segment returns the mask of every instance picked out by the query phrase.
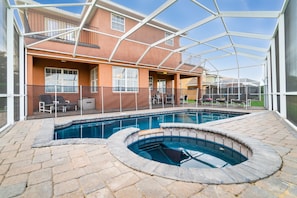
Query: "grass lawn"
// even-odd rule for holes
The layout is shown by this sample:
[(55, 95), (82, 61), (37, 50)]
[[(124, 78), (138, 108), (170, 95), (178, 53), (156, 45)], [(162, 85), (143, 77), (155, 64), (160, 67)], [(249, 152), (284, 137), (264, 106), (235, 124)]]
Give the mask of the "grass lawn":
[(261, 99), (260, 101), (254, 101), (252, 100), (251, 102), (251, 106), (260, 107), (264, 107), (264, 94), (263, 96), (262, 94)]
[[(261, 101), (252, 100), (251, 102), (251, 106), (258, 107), (264, 107), (264, 97), (262, 94)], [(197, 102), (194, 100), (188, 100), (188, 103), (190, 104), (194, 104)]]

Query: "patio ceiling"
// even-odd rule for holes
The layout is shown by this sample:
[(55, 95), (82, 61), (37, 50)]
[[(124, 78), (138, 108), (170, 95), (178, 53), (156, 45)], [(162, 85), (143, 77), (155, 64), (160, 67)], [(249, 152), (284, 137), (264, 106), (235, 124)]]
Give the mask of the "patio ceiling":
[[(96, 9), (101, 8), (116, 12), (113, 7), (127, 10), (127, 13), (135, 13), (136, 16), (142, 16), (141, 20), (133, 16), (128, 16), (138, 21), (136, 25), (118, 38), (118, 41), (108, 59), (112, 61), (121, 43), (131, 35), (144, 25), (150, 25), (155, 27), (157, 22), (159, 28), (172, 34), (167, 37), (152, 43), (147, 43), (147, 49), (134, 64), (139, 64), (149, 50), (168, 40), (178, 36), (181, 37), (180, 42), (180, 48), (173, 50), (168, 49), (170, 52), (158, 66), (160, 68), (164, 62), (168, 59), (175, 53), (180, 53), (183, 59), (181, 64), (176, 66), (175, 70), (179, 71), (182, 65), (186, 63), (193, 66), (187, 72), (194, 72), (197, 67), (203, 67), (210, 73), (220, 74), (227, 72), (236, 71), (238, 77), (249, 77), (242, 74), (249, 70), (263, 69), (268, 51), (276, 30), (279, 18), (288, 2), (288, 0), (276, 0), (272, 2), (269, 0), (197, 0), (161, 0), (157, 1), (145, 0), (131, 0), (127, 1), (119, 0), (92, 0), (85, 2), (81, 0), (37, 0), (39, 3), (29, 0), (16, 0), (16, 3), (10, 4), (10, 7), (17, 10), (32, 8), (52, 7), (67, 10), (80, 19), (80, 25), (68, 31), (77, 31), (77, 35), (73, 51), (73, 56), (76, 56), (76, 50), (78, 43), (78, 39), (81, 31), (87, 29), (85, 26)], [(23, 30), (22, 35), (35, 34), (34, 32), (26, 33)], [(27, 3), (24, 5), (19, 4), (19, 1)], [(46, 40), (55, 38), (54, 36)]]

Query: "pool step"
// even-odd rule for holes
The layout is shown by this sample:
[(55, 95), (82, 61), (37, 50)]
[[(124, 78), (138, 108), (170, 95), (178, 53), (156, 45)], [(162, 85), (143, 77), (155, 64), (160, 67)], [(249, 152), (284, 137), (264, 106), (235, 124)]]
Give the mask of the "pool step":
[(153, 143), (147, 143), (143, 145), (139, 145), (139, 149), (143, 150), (144, 151), (148, 151), (153, 150), (160, 147), (160, 143), (156, 142), (151, 142)]

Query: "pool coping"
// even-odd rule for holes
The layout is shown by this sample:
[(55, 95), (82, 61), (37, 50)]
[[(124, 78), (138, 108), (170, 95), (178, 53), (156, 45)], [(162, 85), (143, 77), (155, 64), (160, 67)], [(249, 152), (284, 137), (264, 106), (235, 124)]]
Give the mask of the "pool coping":
[(49, 119), (43, 119), (43, 123), (41, 127), (39, 132), (35, 138), (33, 143), (32, 146), (34, 148), (44, 147), (53, 146), (65, 145), (70, 144), (70, 145), (75, 144), (107, 144), (107, 139), (95, 138), (76, 138), (70, 139), (72, 138), (67, 139), (55, 140), (53, 139), (55, 126), (54, 121), (55, 120), (51, 118)]
[(258, 140), (241, 135), (243, 134), (238, 135), (230, 134), (229, 132), (195, 124), (169, 123), (161, 124), (162, 128), (175, 128), (197, 130), (215, 133), (229, 137), (243, 143), (252, 150), (252, 157), (246, 161), (237, 165), (221, 168), (187, 168), (164, 164), (143, 158), (129, 150), (125, 142), (128, 136), (141, 130), (137, 128), (130, 128), (122, 130), (111, 136), (108, 140), (108, 146), (112, 155), (127, 166), (135, 170), (149, 174), (171, 179), (188, 182), (191, 182), (207, 184), (235, 184), (253, 182), (268, 177), (280, 169), (282, 165), (282, 160), (278, 153), (271, 147)]
[[(70, 144), (107, 144), (107, 139), (97, 138), (73, 138), (58, 140), (53, 140), (55, 127), (56, 128), (64, 127), (79, 123), (99, 121), (105, 119), (125, 118), (130, 117), (130, 118), (143, 115), (148, 115), (146, 114), (153, 115), (163, 113), (167, 113), (193, 110), (194, 111), (214, 111), (240, 113), (247, 113), (246, 116), (250, 112), (237, 109), (224, 109), (200, 108), (186, 107), (188, 108), (180, 107), (177, 108), (159, 109), (153, 109), (149, 111), (146, 110), (142, 111), (141, 110), (132, 112), (114, 113), (96, 114), (80, 116), (68, 117), (62, 118), (64, 119), (58, 118), (52, 118), (42, 119), (42, 124), (41, 129), (34, 140), (32, 147), (35, 148), (42, 147), (63, 145)], [(222, 119), (224, 120), (237, 118), (242, 116), (238, 116), (232, 118)], [(213, 121), (210, 123), (216, 122), (221, 120)], [(207, 124), (206, 122), (202, 124)]]

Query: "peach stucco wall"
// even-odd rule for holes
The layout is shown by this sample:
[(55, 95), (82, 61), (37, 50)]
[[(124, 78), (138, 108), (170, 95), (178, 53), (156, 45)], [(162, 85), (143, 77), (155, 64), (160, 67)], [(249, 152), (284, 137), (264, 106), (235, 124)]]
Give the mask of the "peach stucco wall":
[[(125, 19), (125, 32), (122, 32), (111, 29), (111, 12), (104, 10), (98, 8), (86, 26), (86, 28), (90, 28), (98, 33), (81, 30), (79, 41), (87, 45), (84, 46), (79, 44), (74, 50), (74, 42), (71, 44), (59, 39), (59, 41), (47, 41), (35, 44), (34, 47), (53, 51), (62, 51), (64, 53), (84, 55), (93, 57), (97, 57), (104, 60), (109, 59), (120, 37), (122, 36), (137, 24), (138, 22), (127, 17)], [(132, 34), (125, 40), (121, 42), (112, 58), (114, 60), (120, 60), (126, 62), (137, 62), (149, 45), (165, 37), (165, 33), (164, 31), (148, 25), (144, 25)], [(158, 66), (162, 61), (170, 52), (172, 50), (179, 48), (179, 37), (174, 37), (174, 46), (167, 45), (164, 43), (159, 44), (158, 47), (151, 48), (141, 61), (142, 64), (147, 65), (154, 65)], [(45, 16), (38, 12), (31, 11), (28, 16), (30, 28), (33, 31), (43, 31), (44, 29)], [(179, 54), (174, 54), (164, 64), (165, 67), (174, 68), (179, 64), (181, 57)], [(56, 16), (46, 13), (46, 17), (74, 24), (78, 22), (64, 18), (61, 16)], [(32, 38), (26, 37), (26, 43), (28, 44), (38, 42), (39, 38)], [(135, 40), (138, 42), (133, 42), (130, 40)]]
[[(144, 25), (127, 38), (131, 40), (123, 40), (120, 44), (113, 58), (116, 60), (122, 60), (130, 62), (136, 62), (142, 55), (149, 46), (151, 44), (165, 37), (165, 32), (156, 28), (146, 25)], [(118, 38), (123, 35), (136, 25), (138, 22), (128, 18), (125, 18), (125, 32), (122, 32), (111, 29), (111, 13), (107, 11), (103, 10), (98, 10), (95, 14), (90, 24), (93, 27), (98, 27), (102, 33), (103, 32), (107, 34), (118, 36), (116, 37), (111, 37), (106, 35), (98, 34), (99, 40), (98, 44), (101, 49), (98, 55), (102, 57), (109, 58), (115, 47), (118, 41)], [(164, 58), (168, 55), (170, 51), (179, 47), (179, 39), (177, 36), (174, 41), (174, 46), (168, 46), (163, 43), (159, 45), (160, 47), (167, 48), (168, 50), (157, 48), (152, 48), (149, 52), (143, 59), (140, 63), (154, 65), (159, 65)], [(171, 57), (167, 62), (166, 65), (174, 67), (179, 63), (181, 59), (180, 55), (176, 54)], [(137, 40), (138, 43), (131, 41), (132, 40)]]

